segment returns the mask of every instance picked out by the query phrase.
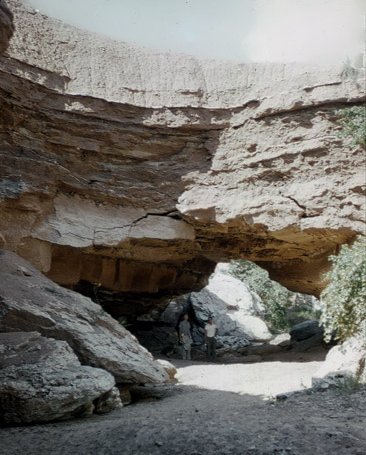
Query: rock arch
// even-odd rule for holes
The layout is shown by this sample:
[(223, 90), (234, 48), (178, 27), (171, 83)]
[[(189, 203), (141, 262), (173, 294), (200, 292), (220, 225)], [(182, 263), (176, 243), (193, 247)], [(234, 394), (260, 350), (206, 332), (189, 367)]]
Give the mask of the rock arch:
[(245, 258), (259, 263), (270, 271), (273, 277), (293, 290), (318, 294), (322, 287), (322, 274), (328, 267), (327, 257), (364, 230), (364, 200), (363, 149), (349, 147), (337, 134), (337, 112), (340, 108), (363, 102), (363, 69), (348, 79), (341, 67), (314, 67), (295, 64), (238, 64), (156, 53), (79, 30), (36, 12), (26, 1), (9, 0), (16, 29), (7, 52), (0, 60), (0, 141), (1, 145), (0, 232), (7, 248), (18, 253), (60, 284), (72, 287), (82, 280), (116, 291), (129, 293), (172, 294), (201, 289), (217, 261)]

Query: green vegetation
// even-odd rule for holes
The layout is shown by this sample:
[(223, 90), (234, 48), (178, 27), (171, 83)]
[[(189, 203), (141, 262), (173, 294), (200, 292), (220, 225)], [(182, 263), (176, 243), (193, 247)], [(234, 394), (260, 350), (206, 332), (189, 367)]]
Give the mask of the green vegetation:
[(342, 246), (341, 250), (338, 256), (332, 256), (331, 260), (333, 264), (331, 270), (327, 276), (329, 283), (321, 296), (324, 307), (321, 321), (324, 325), (326, 338), (328, 341), (335, 332), (337, 338), (343, 340), (357, 333), (364, 332), (366, 341), (366, 237), (360, 236), (351, 247), (346, 245)]
[(319, 315), (314, 312), (312, 307), (311, 296), (307, 296), (294, 293), (290, 291), (276, 282), (270, 279), (268, 272), (250, 261), (238, 260), (231, 263), (230, 273), (244, 282), (252, 292), (258, 294), (262, 301), (265, 308), (265, 320), (273, 331), (283, 331), (298, 323), (308, 319), (318, 319)]
[(366, 105), (361, 106), (356, 106), (339, 110), (338, 113), (340, 117), (339, 123), (341, 128), (340, 136), (346, 138), (350, 138), (353, 146), (362, 145), (360, 146), (366, 147)]

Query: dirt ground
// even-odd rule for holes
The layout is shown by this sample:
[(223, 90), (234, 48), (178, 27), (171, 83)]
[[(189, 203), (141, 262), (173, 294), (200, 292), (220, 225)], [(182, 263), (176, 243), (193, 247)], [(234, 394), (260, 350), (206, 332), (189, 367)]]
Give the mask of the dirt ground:
[(281, 401), (270, 399), (275, 394), (302, 389), (308, 384), (312, 373), (318, 368), (320, 360), (304, 359), (303, 360), (287, 358), (264, 363), (250, 364), (230, 364), (176, 361), (179, 381), (177, 385), (150, 388), (145, 395), (155, 396), (107, 415), (50, 424), (5, 428), (0, 428), (0, 455), (128, 455), (132, 454), (145, 455), (200, 455), (273, 454), (316, 455), (331, 454), (335, 455), (366, 454), (366, 389), (362, 388), (350, 391), (341, 389), (318, 392), (302, 390)]

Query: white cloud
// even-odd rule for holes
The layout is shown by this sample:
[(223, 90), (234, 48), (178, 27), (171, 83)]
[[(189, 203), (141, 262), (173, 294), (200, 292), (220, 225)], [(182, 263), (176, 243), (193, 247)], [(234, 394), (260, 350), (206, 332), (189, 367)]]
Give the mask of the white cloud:
[(243, 49), (251, 61), (285, 61), (322, 62), (326, 63), (344, 61), (348, 58), (353, 59), (364, 51), (365, 29), (364, 23), (365, 5), (364, 0), (256, 0), (256, 23), (253, 29), (242, 42)]

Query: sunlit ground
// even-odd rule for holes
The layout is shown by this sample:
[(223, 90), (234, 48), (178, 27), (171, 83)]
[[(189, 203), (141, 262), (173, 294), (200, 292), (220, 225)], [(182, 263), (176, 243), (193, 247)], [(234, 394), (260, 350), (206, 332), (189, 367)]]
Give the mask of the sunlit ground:
[(297, 362), (285, 362), (279, 361), (245, 364), (212, 364), (196, 362), (173, 361), (177, 368), (177, 378), (180, 384), (195, 386), (210, 390), (218, 390), (243, 394), (273, 396), (277, 394), (300, 390), (311, 386), (311, 378), (321, 365), (323, 361)]

